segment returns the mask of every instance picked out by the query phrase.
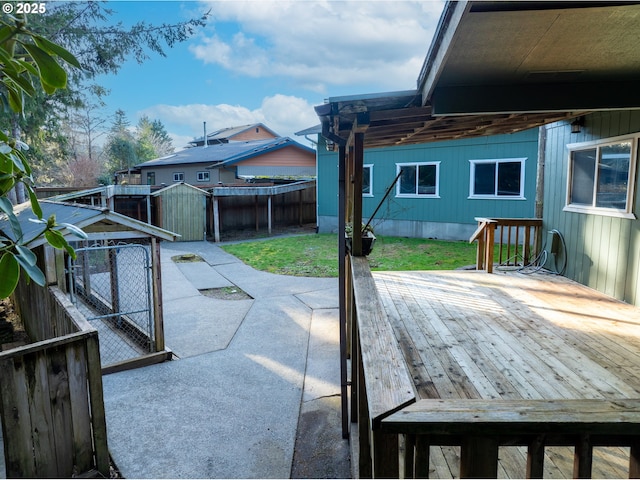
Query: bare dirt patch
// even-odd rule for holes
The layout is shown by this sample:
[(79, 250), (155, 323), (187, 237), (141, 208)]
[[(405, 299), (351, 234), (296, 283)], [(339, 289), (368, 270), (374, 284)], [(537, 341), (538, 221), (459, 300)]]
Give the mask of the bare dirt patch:
[(200, 262), (204, 262), (203, 258), (195, 254), (191, 253), (187, 253), (183, 254), (174, 256), (171, 257), (172, 261), (176, 263), (187, 263)]
[(24, 329), (23, 323), (15, 311), (12, 303), (10, 299), (0, 299), (0, 350), (6, 350), (30, 343), (30, 340)]
[(199, 290), (201, 294), (211, 298), (215, 298), (221, 300), (250, 300), (254, 298), (252, 297), (237, 286), (228, 286), (228, 287), (205, 289)]

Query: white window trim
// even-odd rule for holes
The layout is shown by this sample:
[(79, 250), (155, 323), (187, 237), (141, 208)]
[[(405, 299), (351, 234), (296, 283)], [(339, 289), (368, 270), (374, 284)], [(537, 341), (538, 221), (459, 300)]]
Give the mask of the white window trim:
[(370, 183), (370, 193), (363, 193), (362, 196), (365, 197), (372, 197), (374, 196), (373, 191), (374, 193), (373, 184), (373, 178), (374, 164), (364, 164), (363, 167), (366, 168), (368, 167), (370, 170), (370, 177), (369, 175)]
[[(522, 157), (518, 158), (505, 158), (483, 159), (475, 159), (469, 160), (470, 165), (469, 182), (469, 194), (468, 199), (482, 199), (515, 200), (527, 200), (524, 194), (525, 188), (525, 174), (527, 157)], [(499, 195), (495, 194), (491, 195), (481, 194), (474, 194), (475, 165), (480, 164), (489, 164), (512, 163), (515, 162), (521, 162), (520, 183), (520, 195)], [(497, 191), (498, 176), (497, 173), (494, 182), (494, 191)]]
[[(184, 180), (184, 172), (173, 172), (173, 181), (176, 183), (185, 181)], [(178, 175), (181, 175), (182, 177), (182, 179), (176, 179)]]
[[(633, 211), (633, 202), (635, 194), (636, 178), (636, 172), (638, 157), (638, 148), (639, 136), (636, 132), (635, 134), (612, 137), (585, 142), (567, 144), (568, 152), (565, 205), (562, 211), (577, 213), (605, 216), (620, 218), (633, 219), (637, 218)], [(626, 205), (626, 210), (591, 206), (570, 204), (571, 190), (572, 153), (579, 150), (583, 150), (594, 147), (600, 147), (621, 142), (627, 140), (631, 140), (632, 144), (631, 148), (627, 194)], [(594, 178), (594, 189), (598, 185)]]
[[(435, 194), (416, 194), (418, 193), (408, 194), (400, 193), (400, 181), (397, 182), (396, 187), (396, 197), (401, 198), (440, 198), (439, 192), (440, 180), (439, 182), (440, 161), (436, 161), (432, 162), (420, 162), (398, 163), (396, 165), (396, 176), (400, 173), (401, 168), (405, 166), (424, 166), (435, 165), (436, 169), (436, 175)], [(416, 183), (418, 180), (418, 176), (416, 176)]]
[[(196, 172), (196, 180), (199, 182), (204, 182), (211, 181), (208, 179), (210, 178), (210, 172), (206, 171), (200, 171)], [(202, 176), (203, 177), (209, 177), (209, 178), (201, 178), (203, 179), (199, 178)]]

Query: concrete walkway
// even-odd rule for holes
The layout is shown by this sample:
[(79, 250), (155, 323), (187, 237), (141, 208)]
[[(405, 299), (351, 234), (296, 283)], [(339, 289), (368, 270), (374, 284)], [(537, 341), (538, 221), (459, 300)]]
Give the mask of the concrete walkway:
[[(209, 242), (171, 243), (164, 242), (162, 248), (163, 299), (166, 345), (178, 356), (175, 361), (105, 376), (103, 380), (109, 447), (113, 458), (124, 478), (350, 478), (349, 445), (341, 436), (337, 280), (280, 276), (254, 270)], [(198, 289), (238, 286), (254, 299), (245, 300), (220, 300), (202, 295)], [(202, 257), (206, 263), (173, 263), (171, 256), (192, 252)]]

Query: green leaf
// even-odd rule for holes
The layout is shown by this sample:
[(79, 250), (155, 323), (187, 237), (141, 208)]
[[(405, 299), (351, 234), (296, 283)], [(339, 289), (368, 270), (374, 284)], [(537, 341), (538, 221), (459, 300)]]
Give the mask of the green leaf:
[(17, 239), (21, 239), (23, 234), (22, 233), (21, 227), (19, 222), (13, 211), (13, 206), (7, 197), (0, 197), (0, 211), (6, 214), (9, 220), (12, 229)]
[(67, 76), (64, 70), (56, 61), (53, 57), (36, 45), (27, 43), (22, 43), (23, 46), (28, 52), (38, 67), (42, 86), (46, 91), (51, 88), (55, 89), (60, 88), (66, 88)]
[(53, 230), (47, 230), (44, 234), (47, 241), (51, 246), (57, 249), (64, 249), (67, 243), (63, 236), (60, 232)]
[(63, 223), (59, 224), (60, 227), (64, 227), (66, 229), (72, 234), (84, 240), (87, 240), (88, 238), (87, 234), (82, 230), (76, 226), (68, 223)]
[(25, 258), (21, 256), (14, 257), (31, 280), (32, 280), (37, 284), (41, 286), (45, 286), (45, 277), (43, 273), (38, 266), (34, 264), (32, 265), (27, 262)]
[(76, 67), (81, 69), (81, 66), (77, 59), (68, 51), (62, 47), (50, 41), (43, 37), (34, 35), (33, 38), (38, 46), (44, 50), (50, 53), (57, 55), (63, 59), (68, 63)]
[(40, 207), (38, 199), (35, 193), (30, 185), (25, 185), (26, 190), (27, 189), (31, 204), (32, 211), (33, 211), (36, 216), (40, 219), (43, 215), (42, 208)]
[(19, 279), (20, 269), (19, 265), (14, 256), (9, 252), (5, 252), (0, 261), (0, 298), (7, 298), (15, 289)]
[(27, 264), (31, 265), (35, 265), (37, 261), (36, 255), (28, 248), (21, 245), (15, 245), (15, 248), (18, 253), (18, 258), (22, 258)]

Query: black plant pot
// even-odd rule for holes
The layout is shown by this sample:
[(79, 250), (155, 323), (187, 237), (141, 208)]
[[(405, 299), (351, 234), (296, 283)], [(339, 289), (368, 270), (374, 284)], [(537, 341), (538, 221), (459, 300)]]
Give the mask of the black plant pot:
[[(362, 235), (362, 253), (365, 257), (370, 254), (373, 248), (376, 238), (373, 233), (367, 233)], [(351, 253), (352, 249), (352, 237), (346, 237), (345, 239), (347, 252)]]

